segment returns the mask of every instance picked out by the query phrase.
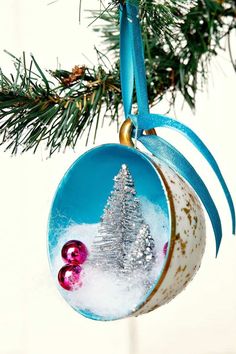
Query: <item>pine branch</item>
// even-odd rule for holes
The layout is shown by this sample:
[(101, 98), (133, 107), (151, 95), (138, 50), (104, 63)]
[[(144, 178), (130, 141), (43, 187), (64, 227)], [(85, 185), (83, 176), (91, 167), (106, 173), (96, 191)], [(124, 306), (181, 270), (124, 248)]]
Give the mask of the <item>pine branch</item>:
[[(14, 57), (16, 73), (9, 78), (1, 71), (0, 76), (0, 122), (1, 144), (9, 143), (6, 147), (14, 154), (19, 151), (23, 152), (33, 148), (34, 152), (43, 140), (51, 155), (56, 151), (69, 146), (75, 147), (77, 140), (87, 128), (91, 129), (91, 125), (95, 124), (95, 140), (99, 121), (102, 115), (109, 115), (112, 120), (116, 120), (118, 116), (118, 111), (121, 98), (119, 79), (119, 74), (114, 70), (112, 74), (100, 66), (91, 69), (86, 67), (77, 66), (70, 72), (63, 70), (50, 71), (48, 74), (44, 73), (33, 56), (28, 69), (26, 65), (25, 55), (23, 55), (23, 60)], [(48, 77), (50, 74), (50, 82)]]
[[(230, 34), (232, 30), (236, 28), (236, 4), (234, 0), (223, 1), (209, 0), (168, 0), (162, 1), (144, 0), (140, 0), (140, 13), (145, 52), (149, 99), (151, 104), (153, 104), (162, 99), (166, 93), (170, 93), (172, 97), (170, 105), (174, 105), (177, 93), (181, 92), (185, 100), (193, 110), (195, 107), (195, 98), (197, 92), (207, 80), (208, 68), (211, 58), (216, 55), (221, 46), (220, 40), (226, 35)], [(108, 53), (112, 51), (116, 59), (116, 64), (119, 68), (119, 46), (118, 15), (116, 11), (111, 12), (113, 13), (103, 15), (104, 25), (95, 27), (95, 31), (100, 32), (105, 44), (108, 49)], [(96, 16), (95, 12), (92, 16)]]
[[(106, 64), (107, 58), (97, 50), (99, 65), (93, 68), (77, 66), (70, 72), (65, 70), (50, 71), (45, 74), (33, 56), (27, 67), (25, 55), (20, 60), (9, 53), (13, 58), (15, 65), (15, 75), (6, 76), (0, 69), (0, 144), (4, 144), (13, 153), (22, 152), (32, 149), (36, 151), (40, 143), (44, 143), (50, 154), (70, 146), (75, 147), (78, 139), (87, 129), (88, 139), (94, 126), (94, 141), (99, 125), (99, 121), (109, 115), (112, 121), (117, 121), (121, 100), (121, 92), (119, 76), (119, 37), (118, 18), (119, 0), (112, 0), (107, 8), (98, 13), (92, 12), (93, 18), (102, 18), (105, 26), (95, 26), (95, 30), (101, 34), (109, 51), (115, 59), (115, 64), (109, 69)], [(208, 68), (211, 59), (221, 48), (222, 37), (229, 36), (236, 27), (236, 7), (235, 0), (170, 0), (140, 0), (140, 14), (145, 53), (149, 100), (152, 105), (169, 93), (172, 97), (170, 105), (174, 105), (177, 93), (180, 92), (191, 108), (195, 108), (195, 98), (197, 92), (207, 80)], [(235, 62), (230, 49), (230, 58), (235, 68)]]

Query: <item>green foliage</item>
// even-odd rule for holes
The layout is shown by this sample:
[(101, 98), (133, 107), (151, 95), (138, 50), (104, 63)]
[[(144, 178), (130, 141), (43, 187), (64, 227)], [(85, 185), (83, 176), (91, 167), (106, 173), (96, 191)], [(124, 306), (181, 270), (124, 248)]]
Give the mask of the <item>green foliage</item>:
[[(146, 61), (146, 69), (148, 84), (148, 91), (150, 103), (155, 103), (156, 100), (160, 100), (168, 91), (171, 95), (172, 99), (170, 104), (174, 104), (177, 92), (181, 92), (185, 100), (191, 108), (195, 108), (195, 98), (197, 90), (201, 87), (207, 77), (209, 63), (212, 56), (217, 55), (217, 50), (221, 48), (221, 44), (220, 40), (231, 32), (236, 26), (236, 5), (235, 1), (198, 0), (168, 0), (162, 1), (144, 0), (140, 0), (140, 14)], [(104, 26), (96, 27), (95, 30), (100, 32), (109, 51), (113, 51), (117, 61), (117, 66), (119, 66), (119, 43), (118, 18), (116, 10), (113, 10), (111, 15), (111, 12), (103, 14)], [(94, 16), (99, 15), (94, 13)]]
[[(69, 147), (75, 147), (78, 139), (86, 129), (88, 138), (94, 124), (95, 138), (99, 125), (99, 120), (109, 116), (117, 122), (121, 99), (119, 72), (119, 38), (118, 17), (119, 1), (113, 0), (105, 10), (100, 13), (91, 13), (95, 20), (98, 16), (102, 19), (103, 26), (95, 25), (94, 30), (100, 33), (103, 38), (109, 53), (113, 53), (115, 64), (108, 69), (104, 61), (104, 56), (98, 51), (99, 66), (92, 68), (76, 66), (72, 71), (60, 70), (44, 72), (32, 56), (30, 64), (26, 65), (25, 54), (21, 60), (13, 56), (15, 67), (15, 74), (9, 77), (0, 70), (0, 144), (4, 144), (13, 154), (31, 149), (35, 151), (40, 143), (44, 141), (50, 155), (56, 151)], [(161, 99), (166, 93), (170, 93), (172, 98), (170, 104), (174, 104), (178, 91), (191, 108), (195, 107), (195, 94), (207, 78), (209, 61), (221, 48), (221, 39), (227, 35), (230, 49), (230, 33), (236, 26), (236, 5), (235, 0), (161, 0), (140, 0), (140, 15), (145, 52), (149, 99), (151, 105)], [(230, 50), (230, 58), (236, 71), (236, 66)]]
[(32, 149), (36, 150), (38, 146), (42, 141), (46, 141), (46, 146), (49, 150), (50, 155), (56, 151), (65, 148), (69, 146), (74, 147), (80, 135), (88, 128), (88, 136), (93, 124), (95, 125), (95, 139), (100, 117), (108, 114), (113, 121), (118, 115), (118, 107), (121, 101), (121, 97), (119, 81), (116, 82), (110, 72), (105, 70), (100, 66), (91, 69), (83, 67), (75, 67), (71, 73), (63, 70), (57, 70), (54, 72), (50, 71), (51, 80), (49, 81), (48, 75), (43, 72), (33, 56), (28, 69), (26, 65), (25, 55), (23, 55), (23, 59), (21, 60), (14, 57), (16, 72), (15, 76), (9, 78), (0, 71), (0, 122), (1, 144), (9, 142), (6, 148), (11, 149), (12, 153), (22, 152)]

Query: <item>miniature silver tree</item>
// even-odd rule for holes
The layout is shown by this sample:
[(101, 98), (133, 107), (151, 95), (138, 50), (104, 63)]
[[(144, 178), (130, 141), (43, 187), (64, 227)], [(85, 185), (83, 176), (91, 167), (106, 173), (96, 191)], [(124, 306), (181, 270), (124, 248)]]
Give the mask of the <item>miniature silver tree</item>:
[[(140, 203), (137, 197), (133, 179), (127, 167), (124, 163), (119, 172), (114, 178), (114, 187), (107, 201), (98, 231), (93, 244), (91, 255), (91, 262), (101, 269), (109, 271), (118, 272), (128, 271), (128, 260), (130, 259), (129, 254), (132, 249), (133, 258), (136, 251), (133, 250), (133, 244), (138, 236), (140, 238), (143, 232), (143, 228), (148, 226), (144, 224), (144, 220), (142, 216)], [(135, 268), (133, 260), (130, 265), (130, 271)], [(149, 254), (145, 254), (144, 257), (149, 257)], [(146, 239), (149, 236), (145, 234)]]
[(153, 264), (155, 258), (154, 253), (154, 248), (155, 246), (154, 241), (151, 235), (149, 226), (147, 224), (143, 224), (140, 229), (135, 241), (133, 242), (129, 252), (126, 256), (124, 262), (124, 273), (129, 274), (136, 270), (140, 270), (140, 271), (144, 270), (149, 271)]

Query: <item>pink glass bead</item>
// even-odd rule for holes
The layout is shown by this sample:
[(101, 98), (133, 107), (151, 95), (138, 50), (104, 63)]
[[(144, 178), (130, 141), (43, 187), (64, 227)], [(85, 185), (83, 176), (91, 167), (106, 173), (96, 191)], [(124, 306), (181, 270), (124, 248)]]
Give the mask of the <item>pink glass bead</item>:
[(166, 256), (168, 248), (168, 241), (167, 241), (164, 246), (163, 248), (163, 252), (165, 256)]
[(80, 280), (81, 267), (79, 265), (73, 266), (75, 265), (64, 265), (60, 270), (58, 274), (58, 279), (59, 283), (65, 290), (72, 291), (78, 289), (82, 284)]
[(84, 263), (88, 255), (88, 252), (86, 247), (81, 241), (73, 240), (69, 240), (63, 247), (61, 253), (63, 260), (68, 264), (76, 265)]

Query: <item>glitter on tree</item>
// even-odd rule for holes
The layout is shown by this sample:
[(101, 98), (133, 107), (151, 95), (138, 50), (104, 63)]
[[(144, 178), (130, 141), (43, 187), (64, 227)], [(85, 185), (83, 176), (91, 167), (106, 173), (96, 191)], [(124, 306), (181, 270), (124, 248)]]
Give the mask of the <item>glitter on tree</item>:
[(124, 264), (124, 272), (129, 274), (136, 270), (144, 270), (148, 271), (151, 269), (153, 262), (155, 258), (154, 253), (154, 247), (155, 247), (153, 238), (151, 237), (150, 230), (149, 226), (147, 224), (143, 224), (140, 229), (135, 241), (133, 243), (131, 247), (130, 251), (126, 257)]
[(124, 163), (119, 172), (114, 178), (114, 187), (108, 199), (97, 235), (94, 241), (92, 253), (92, 262), (98, 267), (106, 271), (130, 273), (141, 264), (144, 269), (149, 268), (149, 264), (154, 258), (154, 242), (150, 235), (150, 230), (148, 225), (146, 225), (142, 215), (140, 202), (136, 195), (135, 185), (131, 174), (127, 167)]

